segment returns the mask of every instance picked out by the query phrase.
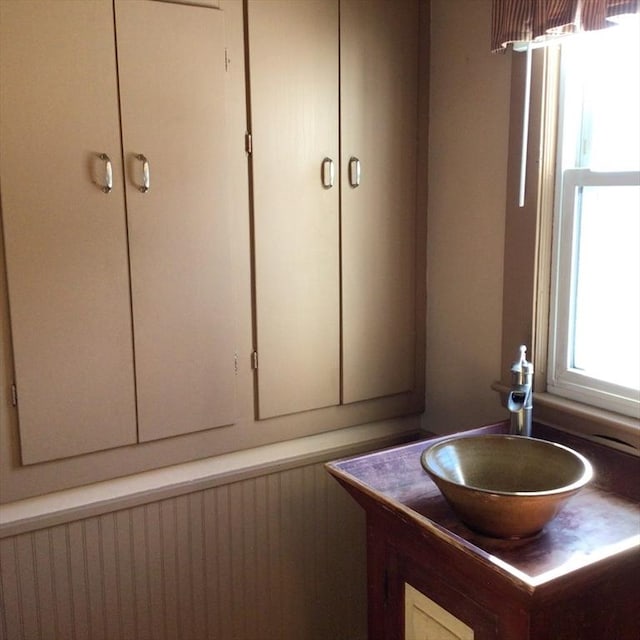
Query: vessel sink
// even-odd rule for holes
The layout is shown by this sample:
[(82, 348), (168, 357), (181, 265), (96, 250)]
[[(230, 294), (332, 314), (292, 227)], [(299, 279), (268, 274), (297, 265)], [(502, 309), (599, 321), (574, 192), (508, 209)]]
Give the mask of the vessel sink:
[(456, 436), (426, 448), (421, 455), (421, 463), (459, 518), (472, 530), (491, 537), (517, 539), (536, 535), (556, 515), (567, 500), (589, 482), (593, 475), (592, 466), (584, 456), (563, 445), (528, 437), (499, 434), (492, 435)]

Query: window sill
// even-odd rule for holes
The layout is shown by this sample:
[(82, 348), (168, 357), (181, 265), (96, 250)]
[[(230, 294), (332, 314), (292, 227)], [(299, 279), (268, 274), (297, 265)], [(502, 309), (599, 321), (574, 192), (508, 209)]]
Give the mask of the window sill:
[[(544, 392), (536, 392), (534, 396), (534, 420), (557, 428), (570, 433), (640, 457), (640, 420), (618, 414)], [(495, 382), (491, 388), (500, 394), (503, 405), (506, 406), (506, 395), (510, 388), (501, 382)]]

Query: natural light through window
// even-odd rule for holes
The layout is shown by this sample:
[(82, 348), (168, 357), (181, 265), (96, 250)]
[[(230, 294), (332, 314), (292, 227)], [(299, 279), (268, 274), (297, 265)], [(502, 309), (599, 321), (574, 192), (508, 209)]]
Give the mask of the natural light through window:
[(619, 26), (570, 38), (562, 46), (562, 84), (560, 114), (554, 265), (552, 289), (548, 388), (550, 392), (639, 418), (640, 396), (640, 24), (636, 15), (626, 19)]
[[(620, 187), (583, 187), (581, 195), (581, 208), (576, 280), (573, 349), (573, 367), (594, 377), (620, 385), (640, 389), (640, 297), (640, 253), (637, 248), (640, 235), (640, 188), (624, 186)], [(620, 274), (629, 274), (626, 278)]]

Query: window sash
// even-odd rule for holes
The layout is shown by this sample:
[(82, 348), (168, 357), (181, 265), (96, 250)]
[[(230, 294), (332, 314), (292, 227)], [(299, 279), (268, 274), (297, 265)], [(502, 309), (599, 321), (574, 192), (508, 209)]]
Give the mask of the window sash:
[(601, 380), (572, 367), (572, 344), (574, 320), (573, 307), (576, 286), (575, 269), (578, 249), (577, 224), (577, 200), (581, 187), (640, 186), (640, 172), (594, 172), (588, 169), (566, 169), (563, 173), (560, 187), (562, 195), (556, 217), (555, 243), (551, 298), (547, 392), (626, 415), (638, 417), (640, 413), (639, 394), (637, 390)]

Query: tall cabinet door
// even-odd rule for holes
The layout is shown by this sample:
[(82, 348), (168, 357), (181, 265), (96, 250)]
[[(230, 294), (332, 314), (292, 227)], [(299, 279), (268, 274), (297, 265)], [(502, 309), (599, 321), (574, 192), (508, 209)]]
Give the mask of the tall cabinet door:
[(413, 390), (414, 384), (415, 340), (415, 251), (417, 120), (418, 4), (415, 0), (391, 1), (387, 0), (340, 0), (341, 61), (342, 221), (343, 399), (345, 403)]
[(256, 321), (258, 360), (258, 394), (259, 416), (263, 418), (339, 404), (340, 398), (340, 357), (338, 127), (338, 0), (308, 0), (301, 2), (286, 0), (249, 0), (248, 15), (253, 150), (252, 157), (255, 252)]
[(235, 356), (234, 307), (230, 253), (230, 221), (226, 188), (225, 63), (224, 12), (215, 9), (158, 2), (116, 2), (116, 23), (129, 232), (140, 441), (144, 441), (230, 424), (235, 420)]
[[(6, 253), (22, 459), (27, 464), (136, 442), (136, 429), (126, 227), (122, 179), (112, 4), (58, 0), (38, 2), (0, 2), (1, 78), (0, 161), (2, 216)], [(110, 160), (113, 188), (107, 192), (107, 156)]]

